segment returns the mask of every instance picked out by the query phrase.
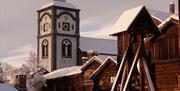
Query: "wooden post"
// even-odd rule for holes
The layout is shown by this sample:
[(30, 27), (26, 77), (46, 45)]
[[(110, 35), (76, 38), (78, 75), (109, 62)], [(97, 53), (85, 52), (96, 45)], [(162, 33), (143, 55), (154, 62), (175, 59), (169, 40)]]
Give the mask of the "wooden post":
[(145, 91), (145, 84), (144, 73), (142, 60), (140, 57), (139, 65), (140, 71), (140, 76), (139, 74), (140, 78), (140, 91)]
[(179, 58), (180, 56), (180, 0), (178, 0), (178, 4), (179, 14)]
[(120, 89), (120, 91), (122, 91), (125, 83), (126, 79), (127, 76), (126, 76), (128, 72), (127, 73), (128, 66), (127, 68), (128, 64), (127, 61), (126, 61), (124, 70), (122, 76), (121, 84)]
[(121, 75), (121, 71), (122, 71), (126, 62), (127, 56), (129, 53), (129, 46), (127, 51), (125, 51), (125, 52), (122, 59), (121, 63), (116, 76), (115, 81), (112, 86), (111, 91), (116, 91), (117, 85), (118, 85), (118, 81), (120, 77), (119, 76)]
[(150, 90), (151, 91), (156, 91), (156, 89), (152, 79), (151, 74), (149, 70), (147, 62), (146, 63), (147, 59), (146, 61), (143, 57), (142, 60), (142, 61), (144, 69), (146, 76), (147, 80)]
[[(127, 91), (127, 87), (128, 87), (129, 82), (132, 75), (132, 72), (133, 72), (135, 66), (135, 67), (138, 61), (141, 52), (141, 46), (140, 45), (137, 51), (132, 64), (126, 80), (123, 90), (123, 91)], [(141, 44), (140, 44), (141, 45)]]

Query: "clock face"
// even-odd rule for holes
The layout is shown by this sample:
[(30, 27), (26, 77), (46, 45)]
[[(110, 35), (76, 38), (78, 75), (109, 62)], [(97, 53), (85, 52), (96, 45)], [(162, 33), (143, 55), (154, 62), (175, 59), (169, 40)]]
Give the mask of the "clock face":
[(70, 31), (70, 24), (66, 22), (63, 22), (63, 26), (61, 27), (63, 27), (63, 31)]

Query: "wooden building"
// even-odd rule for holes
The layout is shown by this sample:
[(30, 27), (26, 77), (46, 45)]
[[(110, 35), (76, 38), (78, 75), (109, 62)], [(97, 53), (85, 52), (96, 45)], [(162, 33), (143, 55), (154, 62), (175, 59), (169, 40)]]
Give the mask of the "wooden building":
[[(126, 11), (121, 15), (119, 19), (114, 26), (114, 29), (112, 35), (113, 35), (118, 37), (118, 61), (120, 66), (119, 67), (118, 72), (116, 76), (116, 79), (112, 87), (111, 91), (116, 91), (117, 89), (118, 84), (121, 84), (120, 91), (127, 91), (125, 90), (135, 91), (137, 88), (141, 91), (145, 91), (145, 82), (147, 82), (150, 90), (155, 91), (155, 87), (153, 83), (154, 82), (151, 71), (150, 66), (149, 54), (146, 50), (145, 48), (147, 43), (151, 43), (160, 33), (158, 28), (151, 17), (145, 6), (139, 6), (134, 8)], [(137, 79), (139, 84), (135, 85)], [(136, 63), (140, 62), (139, 63), (139, 64)]]
[(180, 55), (177, 54), (179, 54), (178, 47), (180, 46), (178, 43), (179, 39), (178, 22), (178, 16), (176, 15), (172, 15), (170, 16), (158, 26), (161, 32), (161, 34), (154, 42), (151, 46), (150, 49), (152, 56), (152, 60), (155, 65), (155, 70), (156, 84), (158, 91), (173, 91), (178, 88), (178, 81), (178, 77), (180, 74)]
[(93, 79), (94, 84), (93, 89), (93, 91), (110, 91), (110, 90), (115, 79), (115, 78), (117, 71), (117, 63), (113, 58), (109, 57), (103, 62), (104, 63), (100, 65), (97, 69), (91, 76), (90, 78)]
[(93, 57), (84, 64), (81, 68), (83, 76), (84, 86), (85, 87), (85, 91), (93, 91), (93, 82), (90, 78), (90, 77), (95, 70), (102, 64), (102, 61), (96, 56)]
[(83, 89), (83, 74), (82, 76), (80, 66), (72, 66), (74, 67), (70, 67), (57, 70), (52, 72), (45, 75), (43, 76), (46, 78), (46, 82), (47, 86), (43, 86), (41, 90), (42, 91), (83, 91), (84, 87)]

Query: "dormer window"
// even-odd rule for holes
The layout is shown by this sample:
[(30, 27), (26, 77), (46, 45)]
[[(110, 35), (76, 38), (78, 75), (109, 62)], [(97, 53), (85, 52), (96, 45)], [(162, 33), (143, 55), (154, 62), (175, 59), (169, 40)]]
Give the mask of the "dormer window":
[(42, 45), (42, 58), (47, 58), (48, 56), (48, 41), (47, 40), (43, 40)]
[(62, 41), (62, 57), (65, 57), (70, 58), (72, 55), (72, 45), (70, 41), (71, 40), (66, 39)]

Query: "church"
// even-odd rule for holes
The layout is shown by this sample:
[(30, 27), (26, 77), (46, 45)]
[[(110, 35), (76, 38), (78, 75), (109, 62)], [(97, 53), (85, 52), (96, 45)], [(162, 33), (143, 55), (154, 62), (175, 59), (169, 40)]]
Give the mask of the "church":
[(112, 36), (116, 36), (118, 40), (103, 39), (84, 37), (80, 37), (80, 18), (79, 16), (80, 10), (73, 5), (69, 3), (64, 0), (51, 0), (47, 3), (38, 10), (38, 34), (37, 38), (38, 42), (38, 51), (37, 49), (39, 65), (47, 69), (50, 73), (43, 76), (47, 79), (46, 83), (49, 85), (46, 87), (44, 86), (42, 91), (111, 91), (126, 91), (127, 89), (130, 91), (179, 91), (180, 87), (179, 85), (180, 83), (180, 49), (180, 39), (179, 22), (178, 15), (174, 13), (174, 4), (170, 4), (170, 13), (165, 13), (149, 10), (143, 5), (123, 12), (119, 19), (115, 24), (115, 28), (112, 33)]
[(49, 2), (43, 6), (37, 11), (38, 13), (38, 34), (37, 38), (38, 42), (38, 51), (37, 49), (39, 64), (50, 72), (55, 70), (57, 69), (74, 66), (78, 66), (82, 65), (82, 57), (87, 55), (87, 51), (90, 50), (94, 51), (97, 54), (103, 56), (103, 58), (109, 56), (113, 56), (115, 59), (117, 55), (117, 45), (116, 40), (108, 39), (99, 39), (95, 38), (81, 37), (80, 34), (80, 19), (79, 14), (80, 10), (73, 5), (69, 3), (64, 0), (50, 0), (50, 2)]

